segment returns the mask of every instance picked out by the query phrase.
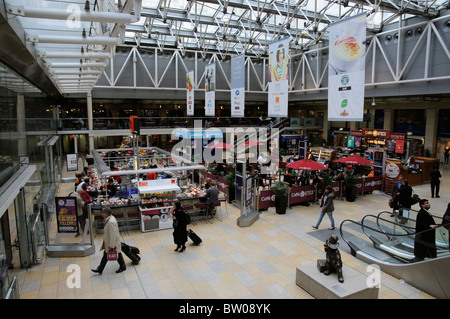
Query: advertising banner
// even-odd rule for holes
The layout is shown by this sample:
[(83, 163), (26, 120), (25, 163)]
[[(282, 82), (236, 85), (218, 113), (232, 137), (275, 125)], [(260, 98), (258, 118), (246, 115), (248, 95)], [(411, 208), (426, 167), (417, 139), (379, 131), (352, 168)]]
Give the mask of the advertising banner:
[(189, 116), (193, 116), (194, 114), (194, 71), (191, 71), (186, 74), (186, 79), (187, 99), (187, 104), (186, 102), (187, 108), (187, 115)]
[(376, 176), (374, 177), (366, 177), (364, 180), (364, 191), (365, 193), (374, 191), (375, 190), (381, 190), (382, 188), (382, 177), (380, 176)]
[(74, 233), (78, 232), (77, 209), (77, 203), (75, 197), (55, 197), (56, 207), (57, 229), (58, 233)]
[(294, 184), (291, 188), (289, 202), (290, 205), (302, 202), (307, 202), (316, 200), (315, 199), (315, 192), (316, 190), (314, 185), (300, 186), (294, 186)]
[(245, 103), (245, 55), (243, 54), (232, 57), (231, 62), (231, 117), (244, 117)]
[(268, 87), (269, 85), (268, 102), (268, 117), (288, 117), (288, 73), (289, 51), (289, 38), (285, 38), (269, 44), (269, 80)]
[(366, 18), (365, 14), (360, 14), (331, 24), (329, 30), (329, 55), (328, 118), (329, 121), (363, 121), (365, 81), (365, 54), (366, 32)]
[(215, 116), (215, 92), (216, 74), (216, 70), (215, 63), (211, 64), (208, 64), (205, 68), (205, 116)]
[(258, 209), (263, 209), (271, 207), (275, 207), (275, 194), (273, 190), (261, 190), (260, 193), (259, 200), (259, 204)]
[(396, 147), (395, 145), (395, 153), (403, 154), (404, 150), (404, 140), (396, 140), (395, 143)]
[(77, 154), (67, 154), (67, 171), (77, 171), (78, 169), (78, 159)]

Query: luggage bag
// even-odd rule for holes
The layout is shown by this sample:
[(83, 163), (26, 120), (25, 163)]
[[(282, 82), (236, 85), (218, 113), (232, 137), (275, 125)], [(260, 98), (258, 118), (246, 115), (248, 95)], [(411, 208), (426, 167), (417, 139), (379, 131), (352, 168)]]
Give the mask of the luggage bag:
[(192, 229), (188, 229), (187, 233), (189, 238), (193, 241), (195, 245), (199, 245), (202, 241), (202, 240)]
[(130, 246), (125, 243), (122, 242), (121, 245), (122, 252), (132, 261), (133, 265), (135, 265), (139, 264), (141, 258), (140, 257), (138, 254), (140, 253), (139, 249), (136, 247)]

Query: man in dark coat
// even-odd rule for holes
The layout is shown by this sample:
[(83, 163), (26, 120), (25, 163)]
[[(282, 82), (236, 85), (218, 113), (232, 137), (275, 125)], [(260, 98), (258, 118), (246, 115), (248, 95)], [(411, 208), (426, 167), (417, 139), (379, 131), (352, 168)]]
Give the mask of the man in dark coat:
[(407, 179), (403, 179), (403, 183), (401, 187), (400, 186), (399, 196), (398, 200), (401, 207), (410, 209), (411, 207), (411, 199), (413, 190), (412, 189), (410, 185), (409, 187), (408, 181)]
[(421, 209), (419, 211), (417, 215), (415, 233), (414, 250), (415, 260), (419, 261), (425, 258), (436, 258), (435, 228), (437, 227), (436, 223), (431, 215), (428, 211), (430, 208), (430, 202), (426, 199), (421, 199), (419, 203)]
[(440, 188), (440, 179), (442, 176), (440, 172), (436, 166), (430, 173), (430, 178), (431, 178), (430, 182), (431, 186), (431, 192), (432, 198), (434, 198), (436, 194), (436, 198), (440, 198), (439, 194)]

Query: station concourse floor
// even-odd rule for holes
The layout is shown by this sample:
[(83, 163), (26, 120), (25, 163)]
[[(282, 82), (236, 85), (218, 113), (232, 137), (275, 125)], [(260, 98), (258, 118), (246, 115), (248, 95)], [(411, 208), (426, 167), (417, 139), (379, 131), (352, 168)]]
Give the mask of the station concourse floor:
[[(388, 196), (378, 191), (358, 198), (354, 203), (335, 199), (335, 230), (327, 230), (330, 225), (329, 219), (325, 216), (318, 230), (311, 229), (319, 217), (319, 205), (294, 206), (284, 215), (277, 215), (274, 208), (261, 212), (259, 219), (249, 227), (239, 227), (236, 221), (241, 212), (231, 204), (222, 203), (222, 210), (227, 204), (228, 215), (221, 221), (214, 218), (211, 225), (199, 220), (196, 225), (189, 225), (204, 241), (197, 247), (189, 239), (185, 253), (174, 252), (172, 229), (144, 233), (138, 230), (121, 233), (124, 241), (140, 249), (141, 263), (135, 266), (124, 254), (127, 270), (119, 274), (115, 272), (118, 268), (117, 262), (108, 262), (102, 276), (91, 272), (99, 263), (103, 253), (99, 251), (102, 241), (102, 235), (95, 235), (95, 254), (86, 257), (74, 258), (57, 258), (45, 257), (41, 263), (27, 269), (14, 269), (12, 275), (17, 276), (21, 299), (239, 299), (314, 299), (295, 283), (296, 267), (324, 258), (323, 241), (317, 239), (313, 232), (324, 232), (323, 237), (327, 238), (333, 233), (338, 234), (339, 223), (346, 219), (360, 220), (365, 214), (377, 214), (388, 209)], [(435, 298), (390, 275), (382, 273), (379, 299), (433, 299)], [(430, 184), (414, 186), (414, 190), (420, 197), (429, 198), (433, 215), (443, 216), (449, 200), (449, 189), (450, 165), (441, 165), (442, 178), (440, 198), (430, 198)], [(81, 268), (81, 288), (69, 288), (66, 283), (69, 274), (66, 267), (75, 263)], [(367, 265), (340, 248), (344, 264), (366, 275)], [(73, 183), (61, 183), (57, 196), (66, 196), (73, 190)], [(347, 244), (341, 240), (341, 247)]]

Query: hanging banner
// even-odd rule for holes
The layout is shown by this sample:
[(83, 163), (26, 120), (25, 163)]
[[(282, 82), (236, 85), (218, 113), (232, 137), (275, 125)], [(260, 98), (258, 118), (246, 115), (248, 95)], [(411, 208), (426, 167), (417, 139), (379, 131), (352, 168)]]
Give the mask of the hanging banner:
[(365, 81), (365, 53), (366, 31), (366, 14), (360, 14), (353, 17), (332, 23), (329, 29), (329, 52), (328, 117), (328, 121), (363, 121)]
[(186, 102), (187, 108), (187, 115), (189, 116), (193, 116), (194, 114), (194, 71), (191, 71), (186, 74), (186, 79), (187, 99), (187, 104)]
[(56, 206), (56, 210), (57, 228), (58, 233), (71, 233), (78, 232), (77, 207), (76, 197), (55, 197)]
[(289, 38), (285, 38), (269, 44), (269, 72), (268, 115), (270, 117), (288, 117), (288, 73), (289, 51)]
[(215, 116), (215, 90), (216, 70), (215, 63), (206, 66), (205, 69), (205, 116)]
[(232, 57), (231, 62), (231, 117), (244, 117), (245, 97), (245, 55), (243, 54)]

